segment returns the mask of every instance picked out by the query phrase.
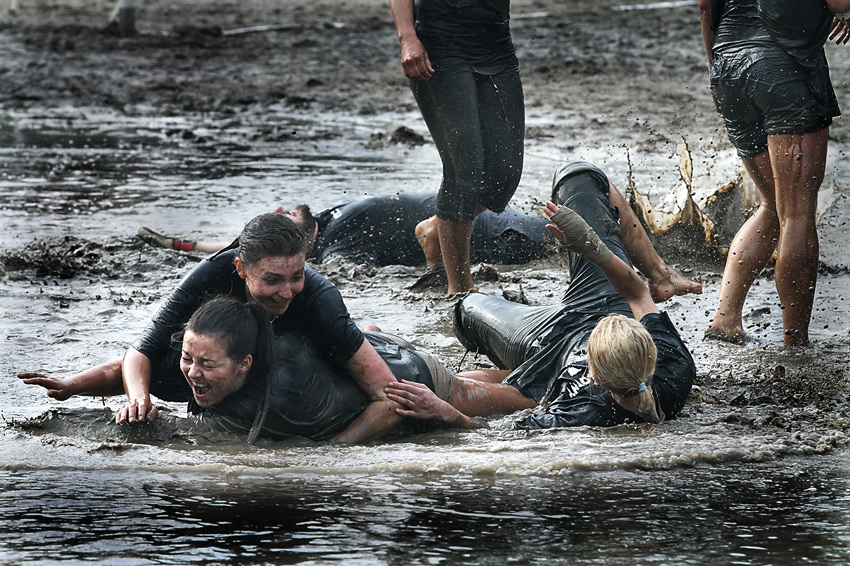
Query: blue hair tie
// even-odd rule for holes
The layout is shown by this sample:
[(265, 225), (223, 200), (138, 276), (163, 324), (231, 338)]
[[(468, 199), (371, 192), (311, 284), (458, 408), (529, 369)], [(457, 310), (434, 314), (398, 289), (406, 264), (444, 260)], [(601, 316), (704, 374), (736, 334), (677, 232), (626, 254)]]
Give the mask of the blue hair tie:
[(647, 385), (645, 382), (641, 382), (638, 388), (638, 393), (641, 393), (647, 390)]

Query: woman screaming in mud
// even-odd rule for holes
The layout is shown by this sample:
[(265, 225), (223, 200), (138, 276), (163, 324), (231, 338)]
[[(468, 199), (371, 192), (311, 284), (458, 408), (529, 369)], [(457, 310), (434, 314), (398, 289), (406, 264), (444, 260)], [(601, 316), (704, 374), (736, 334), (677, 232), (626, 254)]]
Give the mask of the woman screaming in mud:
[(175, 388), (171, 380), (160, 378), (167, 373), (160, 365), (170, 363), (167, 356), (172, 336), (180, 331), (197, 308), (208, 298), (223, 295), (257, 304), (267, 312), (275, 333), (298, 332), (310, 337), (323, 346), (323, 353), (344, 369), (370, 399), (369, 405), (349, 428), (338, 435), (338, 440), (346, 442), (363, 442), (379, 437), (396, 425), (401, 419), (393, 410), (396, 405), (385, 396), (384, 387), (395, 379), (389, 368), (351, 319), (338, 290), (327, 279), (305, 264), (305, 238), (290, 219), (280, 214), (267, 213), (253, 219), (247, 223), (232, 249), (225, 250), (202, 262), (187, 275), (169, 296), (137, 343), (121, 358), (89, 369), (68, 378), (56, 378), (33, 372), (21, 372), (17, 375), (26, 383), (45, 387), (51, 397), (61, 400), (73, 395), (107, 391), (127, 394), (129, 400), (116, 414), (116, 423), (152, 422), (157, 416), (158, 410), (151, 400), (151, 394), (163, 400), (186, 401), (182, 386)]

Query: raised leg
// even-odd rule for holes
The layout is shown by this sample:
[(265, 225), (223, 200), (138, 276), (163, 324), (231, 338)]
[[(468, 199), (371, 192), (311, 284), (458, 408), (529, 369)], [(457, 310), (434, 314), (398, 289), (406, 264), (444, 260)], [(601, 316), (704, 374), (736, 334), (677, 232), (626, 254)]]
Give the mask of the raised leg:
[(692, 293), (701, 294), (703, 289), (701, 284), (686, 277), (670, 266), (658, 255), (641, 223), (622, 195), (614, 185), (610, 183), (609, 198), (611, 206), (619, 209), (621, 233), (624, 247), (629, 257), (637, 269), (647, 278), (650, 292), (653, 300), (658, 303), (665, 301), (674, 296)]

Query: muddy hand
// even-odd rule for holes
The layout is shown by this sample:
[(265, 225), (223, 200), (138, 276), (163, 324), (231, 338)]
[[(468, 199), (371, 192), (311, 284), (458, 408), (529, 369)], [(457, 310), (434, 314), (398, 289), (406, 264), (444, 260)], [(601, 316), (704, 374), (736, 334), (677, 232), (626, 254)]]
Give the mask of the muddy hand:
[(125, 404), (116, 414), (115, 420), (116, 424), (135, 423), (145, 423), (152, 422), (158, 417), (158, 410), (156, 406), (151, 403), (150, 399), (133, 399)]
[(61, 401), (65, 400), (74, 395), (71, 386), (71, 382), (67, 379), (52, 377), (36, 372), (28, 372), (24, 371), (17, 373), (17, 377), (22, 380), (26, 385), (35, 385), (45, 388), (48, 396), (54, 399)]
[(389, 399), (402, 406), (395, 410), (400, 415), (425, 420), (444, 420), (446, 413), (446, 405), (451, 406), (437, 397), (435, 393), (422, 384), (404, 380), (400, 382), (392, 382), (387, 385), (384, 391)]
[(579, 214), (567, 207), (556, 205), (548, 200), (543, 212), (550, 219), (557, 231), (547, 226), (553, 235), (561, 241), (565, 247), (584, 258), (601, 267), (606, 267), (611, 264), (613, 254), (596, 233)]
[(427, 80), (431, 78), (435, 72), (431, 64), (427, 52), (422, 44), (418, 39), (406, 41), (401, 44), (401, 61), (405, 76), (412, 79), (423, 80)]

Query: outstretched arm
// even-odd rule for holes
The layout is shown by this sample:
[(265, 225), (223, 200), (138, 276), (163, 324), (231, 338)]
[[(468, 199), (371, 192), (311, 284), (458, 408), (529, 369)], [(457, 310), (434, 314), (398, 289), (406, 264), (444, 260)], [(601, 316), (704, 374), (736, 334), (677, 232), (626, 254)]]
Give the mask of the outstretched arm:
[(124, 393), (121, 376), (121, 358), (90, 368), (78, 374), (65, 378), (52, 377), (41, 373), (24, 371), (16, 373), (18, 378), (28, 385), (36, 385), (45, 388), (48, 396), (59, 401), (65, 400), (75, 395), (94, 396), (108, 396), (119, 395)]
[(546, 215), (553, 223), (546, 226), (551, 233), (569, 249), (598, 266), (614, 288), (628, 303), (636, 319), (640, 320), (648, 313), (659, 312), (645, 283), (629, 265), (612, 253), (580, 215), (566, 207), (547, 202), (544, 211)]

